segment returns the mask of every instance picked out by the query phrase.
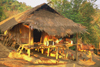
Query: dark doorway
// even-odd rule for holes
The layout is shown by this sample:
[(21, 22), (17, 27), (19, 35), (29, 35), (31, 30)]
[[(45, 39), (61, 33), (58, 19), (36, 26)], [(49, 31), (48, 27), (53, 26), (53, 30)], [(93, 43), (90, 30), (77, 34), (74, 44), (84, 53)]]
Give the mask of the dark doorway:
[(40, 42), (40, 40), (42, 32), (37, 30), (38, 29), (34, 29), (33, 33), (34, 41), (35, 42)]

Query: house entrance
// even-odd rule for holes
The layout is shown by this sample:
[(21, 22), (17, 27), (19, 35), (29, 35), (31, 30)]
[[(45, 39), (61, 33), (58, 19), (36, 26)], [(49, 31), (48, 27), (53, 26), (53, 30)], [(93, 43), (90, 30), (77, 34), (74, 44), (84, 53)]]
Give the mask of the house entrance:
[(34, 41), (35, 42), (40, 42), (40, 40), (42, 32), (37, 30), (38, 29), (34, 29), (33, 33)]

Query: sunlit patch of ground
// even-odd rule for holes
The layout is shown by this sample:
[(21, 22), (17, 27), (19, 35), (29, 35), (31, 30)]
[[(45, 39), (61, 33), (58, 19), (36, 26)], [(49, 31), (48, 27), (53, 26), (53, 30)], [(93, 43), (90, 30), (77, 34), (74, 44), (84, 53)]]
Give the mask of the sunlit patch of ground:
[(88, 60), (84, 61), (80, 59), (79, 61), (79, 65), (80, 64), (88, 66), (93, 65), (96, 63), (93, 61)]
[(0, 64), (1, 64), (11, 67), (74, 67), (72, 66), (77, 67), (83, 67), (81, 66), (76, 64), (76, 63), (62, 64), (55, 64), (57, 65), (52, 64), (48, 65), (50, 64), (33, 64), (24, 60), (17, 59), (3, 58), (0, 60)]
[[(46, 55), (41, 55), (36, 52), (37, 54), (34, 53), (31, 59), (29, 56), (30, 59), (26, 60), (28, 59), (25, 59), (29, 57), (25, 55), (19, 56), (20, 57), (19, 59), (17, 54), (17, 58), (10, 58), (6, 57), (9, 55), (9, 52), (13, 51), (8, 49), (7, 50), (8, 46), (7, 48), (0, 43), (0, 67), (88, 67), (89, 66), (90, 67), (100, 67), (100, 56), (94, 55), (93, 54), (92, 59), (95, 64), (90, 63), (93, 65), (88, 65), (88, 66), (85, 64), (82, 64), (79, 62), (77, 62), (70, 60), (66, 60), (62, 61), (61, 59), (60, 63), (56, 64), (56, 60), (52, 58), (48, 57), (44, 56)], [(86, 58), (88, 58), (86, 53), (82, 52), (84, 53), (79, 52), (78, 54), (83, 54), (83, 57), (83, 58), (82, 58), (78, 58), (82, 60), (81, 61), (82, 63), (84, 57), (86, 60), (85, 62), (84, 63), (88, 62), (90, 61), (87, 61), (88, 59)], [(69, 50), (69, 54), (73, 54), (75, 57), (75, 51), (71, 50)], [(54, 61), (54, 65), (53, 63)], [(64, 63), (65, 62), (67, 63)]]
[[(51, 59), (39, 56), (40, 55), (33, 54), (36, 56), (34, 57), (31, 56), (30, 58), (29, 56), (24, 54), (20, 54), (16, 52), (10, 52), (8, 56), (9, 58), (16, 59), (22, 59), (30, 62), (34, 64), (64, 64), (68, 62), (64, 61), (61, 61), (61, 59), (58, 63), (56, 60), (57, 59)], [(34, 58), (37, 57), (38, 57), (38, 59)]]

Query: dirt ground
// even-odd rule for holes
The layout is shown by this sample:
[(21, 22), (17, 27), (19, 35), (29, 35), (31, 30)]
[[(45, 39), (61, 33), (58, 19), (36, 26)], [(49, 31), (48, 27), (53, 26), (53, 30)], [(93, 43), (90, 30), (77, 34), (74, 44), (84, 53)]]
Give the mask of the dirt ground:
[[(15, 50), (15, 51), (17, 50), (11, 47), (6, 47), (0, 43), (0, 67), (100, 67), (100, 56), (95, 55), (95, 53), (92, 57), (94, 58), (92, 60), (96, 63), (93, 65), (89, 65), (91, 66), (87, 65), (78, 63), (81, 61), (75, 62), (77, 61), (67, 60), (63, 60), (68, 63), (62, 64), (34, 64), (31, 62), (30, 62), (20, 59), (8, 58), (9, 53), (13, 50)], [(36, 52), (37, 54), (38, 56), (39, 54), (39, 58), (35, 58), (35, 60), (39, 59), (41, 57), (48, 58), (44, 55), (40, 55), (42, 54)], [(87, 61), (86, 53), (79, 52), (78, 54), (81, 55), (79, 54), (83, 54), (83, 57), (86, 58)], [(71, 54), (75, 55), (75, 51), (71, 50), (69, 50), (69, 54)], [(47, 59), (51, 59), (53, 58), (49, 58)], [(78, 58), (81, 59), (83, 58)]]

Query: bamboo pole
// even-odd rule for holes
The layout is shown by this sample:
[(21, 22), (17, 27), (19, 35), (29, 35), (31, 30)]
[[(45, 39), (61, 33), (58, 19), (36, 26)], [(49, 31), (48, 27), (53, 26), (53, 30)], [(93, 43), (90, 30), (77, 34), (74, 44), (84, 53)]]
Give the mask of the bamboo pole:
[(31, 48), (27, 49), (27, 53), (29, 57), (30, 55), (30, 49)]
[(29, 47), (28, 52), (28, 56), (30, 56), (30, 51), (31, 39), (31, 26), (29, 24)]
[(76, 47), (76, 61), (78, 61), (78, 34), (77, 32), (76, 37), (77, 42)]
[(38, 47), (38, 51), (39, 53), (39, 49)]
[(58, 60), (58, 47), (56, 47), (56, 60)]
[(67, 46), (66, 53), (66, 57), (65, 55), (66, 59), (68, 58), (68, 54), (69, 46)]
[(47, 52), (47, 57), (49, 57), (49, 53), (50, 49), (49, 46)]
[(41, 49), (41, 53), (43, 54), (44, 50), (45, 49)]
[(29, 45), (31, 45), (31, 41), (30, 43), (31, 39), (31, 26), (29, 26)]

